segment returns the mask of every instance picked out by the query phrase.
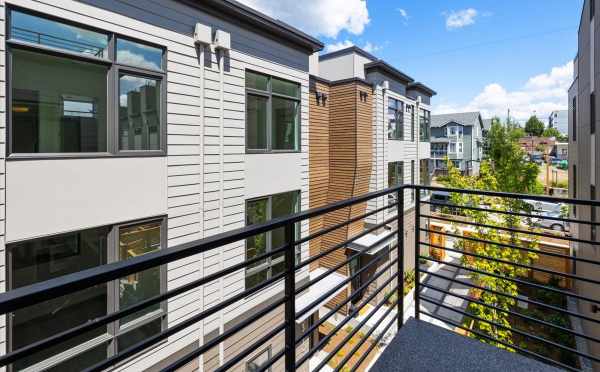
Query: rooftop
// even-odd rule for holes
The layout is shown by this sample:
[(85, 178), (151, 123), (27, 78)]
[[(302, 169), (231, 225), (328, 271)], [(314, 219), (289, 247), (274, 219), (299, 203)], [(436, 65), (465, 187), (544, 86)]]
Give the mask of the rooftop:
[(482, 125), (481, 117), (480, 112), (466, 112), (462, 113), (456, 113), (437, 115), (431, 115), (431, 127), (441, 127), (446, 125), (450, 123), (454, 123), (459, 124), (465, 126), (469, 126)]

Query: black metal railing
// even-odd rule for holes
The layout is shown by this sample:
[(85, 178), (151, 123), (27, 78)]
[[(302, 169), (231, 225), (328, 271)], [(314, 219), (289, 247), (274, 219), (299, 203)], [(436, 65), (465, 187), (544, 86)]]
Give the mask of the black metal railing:
[[(215, 336), (162, 367), (166, 371), (174, 371), (193, 361), (276, 311), (282, 314), (282, 321), (226, 359), (216, 370), (224, 371), (248, 360), (252, 353), (278, 336), (283, 336), (284, 342), (258, 370), (264, 371), (276, 365), (288, 371), (296, 370), (310, 361), (318, 370), (328, 365), (336, 371), (366, 368), (378, 355), (380, 345), (396, 330), (401, 329), (405, 315), (405, 275), (414, 263), (414, 297), (408, 298), (415, 310), (408, 314), (426, 320), (435, 319), (468, 335), (567, 369), (578, 369), (583, 361), (600, 362), (600, 358), (555, 335), (600, 342), (592, 333), (577, 331), (563, 316), (598, 324), (596, 317), (582, 310), (546, 300), (551, 296), (600, 305), (600, 296), (577, 290), (580, 283), (599, 285), (600, 280), (572, 271), (561, 271), (544, 265), (542, 260), (521, 261), (506, 252), (516, 251), (557, 260), (584, 265), (600, 265), (596, 259), (540, 248), (539, 240), (546, 239), (597, 248), (598, 243), (578, 236), (547, 231), (533, 226), (531, 219), (541, 219), (539, 213), (533, 213), (521, 200), (535, 200), (600, 208), (600, 202), (481, 191), (403, 185), (209, 237), (204, 239), (67, 275), (0, 294), (0, 314), (5, 314), (149, 269), (201, 254), (272, 231), (284, 229), (285, 244), (236, 264), (224, 265), (220, 270), (141, 301), (136, 304), (74, 326), (68, 330), (8, 352), (0, 357), (0, 366), (5, 366), (127, 316), (230, 276), (270, 257), (284, 254), (285, 269), (255, 286), (239, 291), (150, 336), (85, 369), (89, 371), (105, 370), (166, 341), (171, 337), (276, 286), (283, 286), (281, 296), (248, 314), (233, 326), (224, 328)], [(510, 208), (498, 210), (459, 201), (441, 204), (418, 197), (414, 207), (414, 246), (405, 251), (405, 212), (404, 193), (408, 189), (419, 195), (424, 191), (443, 191), (458, 195), (490, 198)], [(387, 242), (389, 248), (382, 254), (372, 253), (369, 247), (348, 249), (350, 245), (370, 234), (377, 234), (378, 242)], [(518, 306), (500, 307), (486, 300), (485, 294), (491, 294), (530, 305), (535, 311), (526, 312)], [(527, 291), (528, 296), (504, 292), (480, 278), (493, 278), (509, 282)], [(470, 304), (507, 314), (510, 319), (502, 324), (479, 315), (470, 308)], [(330, 216), (320, 229), (313, 229), (299, 238), (296, 233), (299, 223), (324, 216)], [(469, 213), (483, 213), (511, 217), (512, 225), (469, 219)], [(474, 322), (481, 322), (510, 333), (515, 339), (499, 338), (469, 325)], [(549, 217), (560, 222), (596, 227), (600, 223), (567, 217)], [(474, 265), (472, 259), (499, 264), (500, 270), (489, 272)], [(296, 308), (296, 299), (315, 288), (317, 295), (301, 308)], [(493, 245), (500, 254), (490, 257), (471, 247)], [(296, 327), (297, 320), (315, 312), (319, 314), (302, 330)], [(536, 280), (532, 272), (564, 279), (558, 284)], [(430, 306), (459, 314), (461, 321), (441, 315)], [(323, 289), (322, 282), (336, 274), (339, 279), (334, 286)], [(352, 272), (348, 273), (348, 265), (362, 258), (369, 258)], [(377, 199), (383, 207), (367, 211), (366, 202)], [(348, 238), (350, 227), (361, 223), (362, 231)], [(301, 262), (295, 262), (296, 248), (305, 245)], [(306, 272), (321, 267), (319, 276), (307, 278)], [(470, 289), (468, 293), (454, 291), (454, 284)], [(450, 207), (463, 213), (445, 214), (442, 209)], [(346, 220), (339, 221), (340, 210), (348, 211)], [(461, 306), (441, 298), (451, 298), (463, 301)], [(448, 261), (440, 251), (459, 258)], [(516, 268), (518, 274), (507, 276), (508, 268)], [(463, 275), (448, 276), (450, 267)], [(553, 352), (540, 352), (540, 344)], [(359, 215), (349, 212), (361, 209), (366, 212)], [(393, 195), (394, 204), (388, 204), (388, 195)], [(321, 242), (317, 249), (309, 245), (317, 241)], [(451, 285), (441, 288), (440, 280)], [(523, 223), (514, 223), (517, 218), (524, 218)], [(544, 311), (553, 317), (544, 318)], [(439, 243), (440, 239), (453, 244)]]

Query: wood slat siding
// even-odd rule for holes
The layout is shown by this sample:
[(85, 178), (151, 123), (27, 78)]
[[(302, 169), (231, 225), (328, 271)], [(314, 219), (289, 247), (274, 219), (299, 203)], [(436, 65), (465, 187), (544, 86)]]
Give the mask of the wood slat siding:
[[(354, 81), (344, 84), (338, 84), (328, 87), (322, 83), (315, 83), (315, 88), (329, 91), (327, 103), (318, 105), (315, 99), (311, 98), (311, 113), (315, 114), (311, 119), (311, 131), (320, 136), (314, 139), (311, 136), (311, 172), (315, 171), (315, 174), (311, 173), (311, 206), (318, 206), (342, 200), (368, 192), (371, 173), (372, 155), (371, 141), (372, 135), (372, 88)], [(337, 229), (311, 242), (311, 255), (324, 251), (363, 231), (365, 221), (358, 221), (349, 225)], [(365, 213), (366, 202), (350, 207), (337, 210), (317, 219), (311, 220), (311, 231), (329, 227)], [(346, 248), (340, 248), (319, 260), (319, 265), (326, 268), (332, 268), (347, 258)], [(347, 293), (343, 292), (327, 304), (334, 307), (346, 298)], [(341, 274), (349, 275), (347, 265), (336, 270)], [(367, 93), (366, 99), (361, 99), (360, 92)], [(329, 166), (327, 171), (319, 169), (325, 165)], [(327, 184), (326, 199), (323, 186)], [(328, 134), (324, 128), (328, 126)]]
[[(310, 180), (309, 184), (310, 194), (309, 208), (316, 208), (326, 205), (328, 201), (329, 177), (329, 148), (330, 108), (331, 102), (327, 100), (317, 103), (315, 92), (323, 93), (330, 96), (330, 89), (329, 85), (313, 80), (310, 83), (310, 97), (309, 106), (310, 120), (309, 131), (310, 135), (309, 156), (309, 166)], [(310, 234), (314, 234), (323, 228), (323, 215), (310, 220)], [(321, 246), (322, 238), (318, 237), (310, 241), (310, 255), (313, 256), (321, 252)], [(319, 262), (316, 261), (310, 265), (310, 270), (319, 266)]]
[[(249, 30), (240, 31), (239, 26), (233, 25), (172, 0), (159, 1), (153, 0), (10, 0), (12, 4), (133, 38), (165, 46), (167, 50), (167, 130), (168, 134), (167, 181), (168, 247), (244, 226), (245, 222), (245, 80), (246, 68), (301, 83), (301, 175), (301, 206), (302, 210), (309, 208), (308, 56), (279, 43), (273, 43)], [(119, 370), (144, 370), (203, 337), (204, 333), (214, 329), (272, 296), (272, 292), (282, 292), (282, 286), (274, 286), (269, 292), (255, 296), (169, 338), (169, 342), (161, 344), (119, 366)], [(168, 326), (172, 327), (220, 301), (243, 291), (245, 286), (243, 270), (173, 299), (168, 302)], [(167, 286), (171, 289), (245, 260), (244, 242), (237, 242), (205, 254), (187, 258), (168, 265)], [(218, 59), (215, 52), (205, 48), (198, 52), (192, 36), (194, 26), (199, 20), (232, 32), (233, 48), (224, 59)], [(0, 245), (2, 261), (0, 268), (4, 273), (4, 196), (5, 112), (4, 89), (0, 89), (0, 224)], [(0, 353), (5, 351), (5, 317), (0, 318)], [(0, 33), (4, 33), (4, 1), (0, 0)], [(4, 73), (5, 45), (3, 41), (0, 45), (0, 67)], [(301, 227), (302, 236), (308, 235), (309, 225), (307, 220)], [(5, 291), (5, 276), (2, 272), (0, 290)], [(308, 243), (301, 247), (305, 258), (308, 254)], [(216, 353), (217, 366), (224, 357)], [(215, 356), (205, 355), (204, 360), (214, 360)], [(264, 56), (280, 56), (271, 61)], [(308, 268), (297, 275), (307, 275)]]

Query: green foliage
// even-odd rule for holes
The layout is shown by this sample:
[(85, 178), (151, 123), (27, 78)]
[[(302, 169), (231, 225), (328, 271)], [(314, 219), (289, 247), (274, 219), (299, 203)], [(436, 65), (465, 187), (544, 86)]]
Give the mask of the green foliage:
[[(533, 253), (529, 253), (495, 244), (483, 244), (460, 238), (455, 244), (455, 249), (498, 260), (503, 262), (463, 255), (463, 265), (479, 271), (493, 273), (504, 278), (513, 278), (526, 276), (527, 270), (511, 263), (530, 265), (538, 256)], [(500, 296), (488, 291), (480, 291), (480, 301), (495, 308), (471, 302), (467, 311), (483, 320), (474, 320), (473, 328), (479, 332), (510, 345), (513, 344), (508, 313), (501, 310), (508, 310), (515, 305), (515, 300), (504, 296)], [(465, 209), (463, 212), (467, 219), (478, 224), (491, 226), (490, 228), (477, 226), (469, 232), (469, 236), (478, 239), (503, 244), (517, 245), (532, 249), (537, 249), (537, 241), (522, 238), (522, 234), (502, 231), (494, 227), (518, 228), (521, 224), (521, 217), (503, 214), (492, 218), (491, 214), (483, 211)], [(449, 162), (449, 186), (454, 188), (499, 191), (504, 184), (498, 180), (499, 174), (493, 170), (488, 160), (481, 163), (479, 176), (465, 176)], [(495, 210), (516, 212), (524, 210), (527, 206), (520, 201), (477, 195), (451, 193), (450, 199), (453, 204), (479, 206), (486, 205)], [(471, 279), (479, 286), (513, 296), (517, 296), (517, 286), (513, 281), (471, 272)], [(481, 341), (506, 349), (504, 345), (480, 337)]]
[(538, 117), (534, 115), (530, 117), (526, 123), (525, 128), (525, 132), (530, 135), (533, 136), (540, 136), (543, 134), (544, 130), (544, 123), (537, 118)]
[(563, 142), (567, 142), (568, 140), (568, 136), (564, 135), (555, 128), (546, 128), (543, 133), (542, 135), (545, 137), (555, 137), (558, 141)]
[(539, 166), (534, 163), (528, 161), (526, 154), (517, 143), (523, 132), (521, 128), (513, 124), (502, 125), (499, 121), (493, 121), (488, 137), (488, 159), (493, 170), (497, 184), (497, 189), (506, 192), (539, 194), (543, 193), (543, 186), (538, 180), (538, 175), (540, 171)]

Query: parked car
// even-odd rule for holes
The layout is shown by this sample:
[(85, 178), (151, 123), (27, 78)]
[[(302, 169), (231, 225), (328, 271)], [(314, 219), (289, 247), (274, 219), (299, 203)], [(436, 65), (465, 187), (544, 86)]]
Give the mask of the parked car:
[(563, 204), (559, 203), (548, 202), (528, 199), (525, 199), (524, 202), (532, 207), (532, 211), (537, 212), (556, 213), (560, 214), (561, 210)]
[[(568, 232), (570, 229), (569, 223), (561, 220), (556, 220), (555, 218), (562, 218), (560, 211), (558, 212), (534, 212), (534, 214), (537, 214), (541, 217), (532, 218), (532, 223), (536, 226), (557, 231)], [(543, 217), (549, 217), (552, 219), (545, 218)]]

